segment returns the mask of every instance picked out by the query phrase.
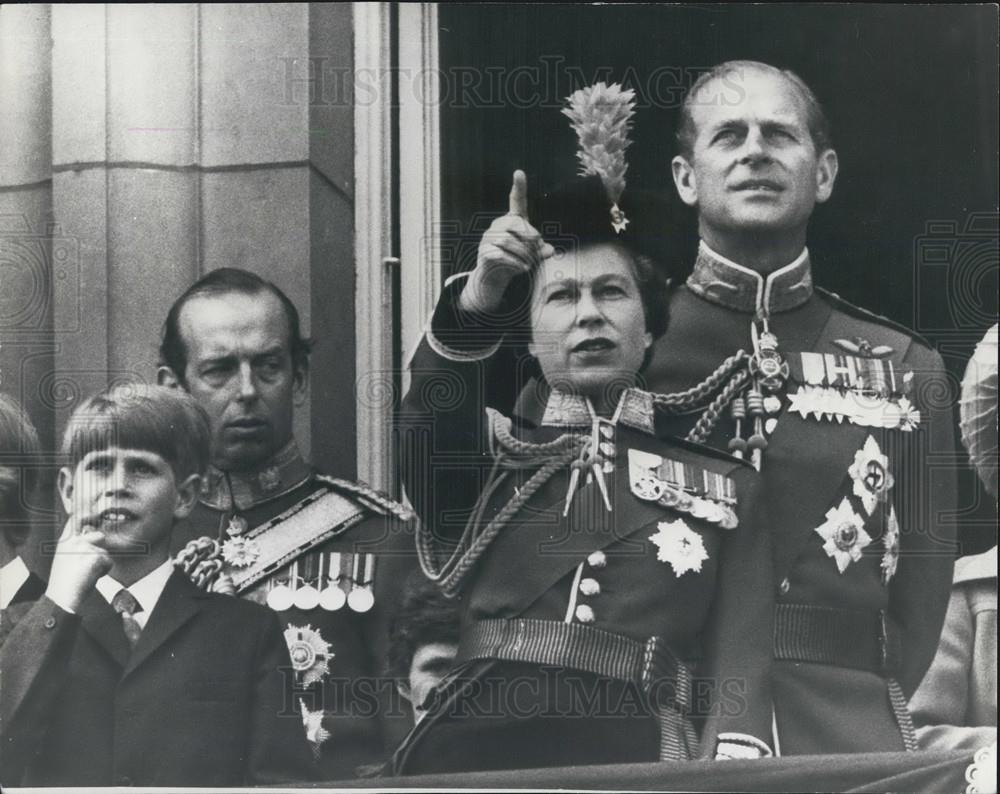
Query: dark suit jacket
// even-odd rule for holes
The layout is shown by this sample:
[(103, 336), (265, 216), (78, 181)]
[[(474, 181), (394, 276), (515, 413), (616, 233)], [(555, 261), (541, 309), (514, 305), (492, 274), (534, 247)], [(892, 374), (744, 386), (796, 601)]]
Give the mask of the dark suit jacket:
[(309, 775), (310, 760), (299, 711), (282, 703), (283, 685), (279, 668), (290, 670), (290, 660), (275, 616), (263, 608), (234, 598), (201, 592), (181, 574), (172, 574), (135, 648), (130, 651), (119, 617), (97, 591), (91, 593), (76, 616), (67, 613), (46, 597), (5, 611), (0, 643), (0, 738), (3, 784), (24, 786), (57, 785), (233, 786), (300, 779)]

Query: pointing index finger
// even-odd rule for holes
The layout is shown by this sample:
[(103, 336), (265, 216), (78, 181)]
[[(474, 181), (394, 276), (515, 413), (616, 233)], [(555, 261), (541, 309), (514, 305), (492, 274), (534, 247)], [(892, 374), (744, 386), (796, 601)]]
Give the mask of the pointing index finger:
[(512, 186), (509, 196), (509, 214), (519, 216), (526, 219), (528, 215), (527, 200), (527, 193), (526, 176), (523, 170), (518, 169), (513, 172)]

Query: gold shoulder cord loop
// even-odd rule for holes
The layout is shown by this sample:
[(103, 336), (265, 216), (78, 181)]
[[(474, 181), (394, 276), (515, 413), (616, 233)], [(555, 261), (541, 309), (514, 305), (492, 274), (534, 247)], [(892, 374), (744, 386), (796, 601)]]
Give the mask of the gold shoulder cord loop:
[(740, 394), (745, 389), (750, 378), (749, 372), (750, 356), (742, 349), (726, 359), (703, 381), (684, 391), (667, 394), (653, 394), (653, 400), (657, 408), (671, 415), (680, 415), (702, 411), (696, 423), (685, 438), (693, 443), (704, 443), (727, 407), (732, 403), (734, 418), (737, 422), (736, 437), (729, 444), (730, 451), (739, 458), (747, 445), (740, 436), (740, 421), (745, 412)]
[(710, 404), (712, 398), (729, 378), (747, 366), (750, 356), (742, 349), (723, 361), (716, 370), (698, 384), (684, 391), (667, 394), (654, 393), (653, 397), (656, 407), (671, 415), (678, 415), (694, 412)]

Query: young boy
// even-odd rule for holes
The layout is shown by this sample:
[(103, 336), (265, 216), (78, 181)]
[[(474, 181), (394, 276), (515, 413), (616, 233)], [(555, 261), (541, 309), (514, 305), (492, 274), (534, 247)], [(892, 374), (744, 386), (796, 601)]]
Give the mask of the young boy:
[(292, 668), (276, 616), (261, 606), (221, 595), (204, 593), (173, 568), (168, 553), (172, 527), (193, 509), (209, 453), (209, 424), (204, 411), (186, 394), (163, 387), (119, 388), (87, 399), (72, 415), (63, 438), (63, 452), (69, 464), (59, 471), (58, 489), (69, 519), (56, 547), (47, 591), (6, 633), (0, 652), (0, 726), (2, 783), (33, 786), (57, 785), (234, 786), (308, 778), (311, 761), (298, 710), (283, 701), (282, 672)]

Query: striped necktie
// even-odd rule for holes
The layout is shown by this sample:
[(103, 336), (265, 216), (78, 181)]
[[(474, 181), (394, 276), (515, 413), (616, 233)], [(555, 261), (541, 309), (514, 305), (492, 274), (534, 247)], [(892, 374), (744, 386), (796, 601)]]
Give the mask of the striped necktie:
[(134, 617), (136, 613), (142, 611), (142, 607), (132, 593), (126, 588), (122, 588), (114, 597), (111, 603), (112, 608), (121, 615), (124, 632), (131, 647), (134, 648), (142, 631), (141, 627)]

